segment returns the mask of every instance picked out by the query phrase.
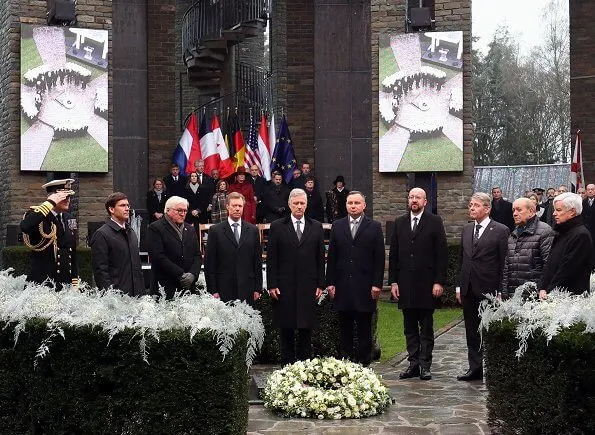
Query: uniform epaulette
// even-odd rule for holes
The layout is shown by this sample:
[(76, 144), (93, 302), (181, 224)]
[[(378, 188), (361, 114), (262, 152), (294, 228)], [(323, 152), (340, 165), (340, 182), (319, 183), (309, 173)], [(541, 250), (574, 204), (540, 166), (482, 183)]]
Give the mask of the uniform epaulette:
[(30, 207), (33, 211), (37, 213), (41, 213), (44, 217), (47, 216), (54, 207), (54, 206), (51, 202), (47, 201), (46, 201), (41, 204), (42, 205), (36, 206), (32, 206)]

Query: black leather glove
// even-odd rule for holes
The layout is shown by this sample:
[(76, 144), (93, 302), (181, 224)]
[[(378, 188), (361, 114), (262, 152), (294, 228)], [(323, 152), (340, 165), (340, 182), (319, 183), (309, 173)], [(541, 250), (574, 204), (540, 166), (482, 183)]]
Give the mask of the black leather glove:
[(181, 285), (183, 289), (190, 289), (192, 285), (195, 280), (195, 278), (193, 274), (188, 272), (183, 274), (182, 275), (179, 280)]

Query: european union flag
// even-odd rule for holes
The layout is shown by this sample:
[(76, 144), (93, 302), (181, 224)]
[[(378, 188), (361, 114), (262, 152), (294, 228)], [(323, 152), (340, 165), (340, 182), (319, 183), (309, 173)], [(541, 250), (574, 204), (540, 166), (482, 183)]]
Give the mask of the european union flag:
[(272, 165), (273, 171), (279, 171), (283, 176), (285, 183), (289, 184), (293, 177), (293, 171), (297, 166), (295, 155), (285, 115), (283, 115), (279, 132), (277, 136), (277, 142), (272, 159)]

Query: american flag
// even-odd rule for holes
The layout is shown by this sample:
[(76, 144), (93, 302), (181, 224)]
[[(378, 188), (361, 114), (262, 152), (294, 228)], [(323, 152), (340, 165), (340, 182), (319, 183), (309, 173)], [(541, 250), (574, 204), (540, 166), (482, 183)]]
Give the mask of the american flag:
[(255, 164), (259, 169), (259, 175), (263, 176), (261, 160), (259, 152), (258, 137), (258, 133), (254, 118), (251, 118), (251, 122), (250, 127), (246, 152), (244, 159), (245, 167), (249, 170)]

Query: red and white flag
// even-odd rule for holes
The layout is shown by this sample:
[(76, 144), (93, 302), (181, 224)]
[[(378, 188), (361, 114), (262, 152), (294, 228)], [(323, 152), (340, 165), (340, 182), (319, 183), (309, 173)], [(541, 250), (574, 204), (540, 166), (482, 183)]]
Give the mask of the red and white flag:
[[(230, 157), (228, 148), (227, 148), (217, 115), (214, 115), (211, 127), (217, 154), (219, 158), (218, 161), (219, 178), (226, 178), (232, 175), (235, 171), (232, 161)], [(208, 174), (210, 174), (209, 170)]]
[(262, 113), (258, 134), (258, 150), (260, 157), (261, 165), (263, 176), (266, 180), (271, 180), (271, 152), (269, 142), (267, 127), (266, 117)]
[(572, 163), (571, 162), (569, 181), (571, 185), (573, 192), (577, 192), (579, 188), (585, 186), (583, 170), (582, 155), (581, 130), (577, 130), (576, 142), (573, 154)]

